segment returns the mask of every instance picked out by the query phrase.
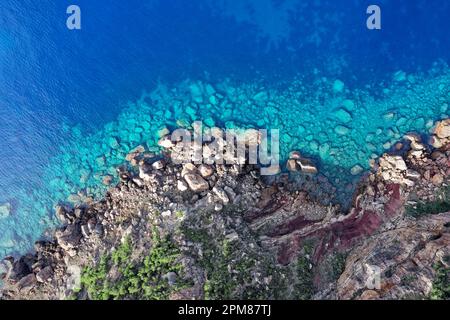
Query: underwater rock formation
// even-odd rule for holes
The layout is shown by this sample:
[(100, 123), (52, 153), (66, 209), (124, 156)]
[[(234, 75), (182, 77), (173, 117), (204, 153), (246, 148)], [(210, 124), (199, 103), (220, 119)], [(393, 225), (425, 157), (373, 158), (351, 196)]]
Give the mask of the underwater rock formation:
[[(286, 165), (290, 172), (271, 177), (260, 176), (257, 165), (173, 163), (170, 153), (177, 149), (177, 142), (169, 144), (164, 136), (160, 141), (167, 147), (160, 156), (138, 147), (127, 155), (128, 166), (118, 167), (119, 183), (110, 188), (102, 200), (70, 207), (59, 206), (56, 214), (63, 224), (49, 241), (37, 241), (34, 252), (18, 258), (8, 257), (1, 262), (0, 271), (4, 284), (0, 294), (3, 299), (237, 299), (370, 299), (448, 298), (448, 274), (450, 265), (450, 212), (448, 181), (450, 173), (450, 130), (443, 129), (445, 121), (437, 124), (434, 133), (442, 143), (438, 149), (423, 143), (418, 135), (408, 134), (396, 154), (384, 154), (360, 182), (349, 211), (345, 213), (338, 205), (324, 204), (319, 197), (326, 198), (326, 182), (317, 196), (298, 186), (297, 177), (312, 173), (302, 167), (315, 168), (309, 160), (305, 162), (298, 152), (292, 152)], [(317, 190), (322, 187), (316, 181), (311, 180)]]

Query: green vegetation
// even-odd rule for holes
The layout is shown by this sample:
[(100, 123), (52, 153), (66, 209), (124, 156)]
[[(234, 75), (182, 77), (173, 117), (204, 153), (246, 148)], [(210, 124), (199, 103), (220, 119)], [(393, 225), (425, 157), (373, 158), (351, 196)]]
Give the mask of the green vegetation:
[(128, 239), (109, 255), (102, 256), (99, 263), (95, 266), (91, 267), (86, 267), (83, 271), (81, 279), (82, 288), (88, 292), (90, 298), (96, 300), (121, 299), (127, 298), (132, 299), (167, 299), (171, 293), (180, 289), (186, 284), (179, 281), (171, 287), (168, 282), (163, 276), (169, 272), (174, 272), (179, 275), (182, 271), (182, 267), (178, 260), (180, 254), (178, 249), (174, 245), (168, 237), (161, 239), (157, 231), (153, 231), (153, 245), (148, 255), (142, 260), (137, 262), (132, 260), (132, 242)]
[(440, 190), (438, 195), (436, 196), (437, 200), (429, 202), (425, 202), (421, 201), (414, 206), (410, 206), (406, 208), (406, 214), (418, 218), (425, 215), (430, 214), (436, 214), (450, 211), (450, 187), (445, 187)]
[[(282, 284), (282, 268), (275, 266), (275, 262), (268, 256), (256, 254), (248, 248), (248, 244), (235, 240), (230, 242), (223, 237), (214, 237), (205, 229), (195, 229), (184, 227), (183, 232), (188, 240), (200, 244), (202, 249), (202, 255), (194, 257), (200, 267), (205, 270), (206, 280), (204, 284), (204, 298), (217, 300), (230, 299), (275, 299), (283, 297), (284, 291), (286, 284)], [(271, 280), (266, 282), (264, 279)]]
[[(429, 296), (431, 300), (446, 300), (450, 299), (450, 268), (446, 267), (443, 263), (439, 263), (435, 265), (436, 275), (431, 292)], [(449, 260), (450, 260), (450, 257), (445, 257)]]
[(295, 298), (301, 300), (310, 300), (314, 293), (313, 273), (312, 266), (310, 259), (313, 249), (312, 245), (306, 243), (303, 249), (303, 253), (298, 256), (296, 267), (297, 278), (297, 282), (295, 285)]

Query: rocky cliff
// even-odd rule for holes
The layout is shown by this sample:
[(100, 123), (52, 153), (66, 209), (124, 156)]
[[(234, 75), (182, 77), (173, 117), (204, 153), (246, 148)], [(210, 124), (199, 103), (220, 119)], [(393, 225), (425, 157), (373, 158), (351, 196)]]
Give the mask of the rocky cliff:
[(58, 206), (56, 212), (63, 226), (55, 231), (53, 239), (36, 243), (34, 252), (18, 258), (8, 257), (1, 262), (0, 269), (4, 285), (1, 291), (1, 299), (237, 299), (370, 299), (449, 298), (450, 238), (450, 207), (448, 180), (450, 173), (450, 120), (437, 123), (430, 140), (424, 143), (419, 135), (409, 134), (393, 148), (392, 152), (373, 162), (372, 170), (363, 177), (353, 199), (351, 209), (345, 212), (337, 205), (329, 204), (331, 185), (316, 175), (316, 167), (297, 152), (292, 153), (286, 167), (289, 172), (268, 178), (260, 176), (258, 167), (251, 165), (213, 165), (175, 164), (172, 160), (178, 145), (163, 137), (159, 143), (165, 148), (159, 156), (138, 147), (126, 157), (129, 163), (118, 169), (120, 183), (110, 189), (101, 201), (74, 207)]

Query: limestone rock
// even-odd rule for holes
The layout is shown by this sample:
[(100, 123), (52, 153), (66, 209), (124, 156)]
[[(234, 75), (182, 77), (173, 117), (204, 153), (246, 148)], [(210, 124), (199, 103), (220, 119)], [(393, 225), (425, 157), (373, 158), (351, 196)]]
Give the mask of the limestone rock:
[(201, 192), (209, 189), (209, 185), (207, 181), (204, 180), (201, 176), (197, 174), (190, 173), (185, 175), (184, 174), (184, 178), (187, 183), (192, 191), (197, 192)]

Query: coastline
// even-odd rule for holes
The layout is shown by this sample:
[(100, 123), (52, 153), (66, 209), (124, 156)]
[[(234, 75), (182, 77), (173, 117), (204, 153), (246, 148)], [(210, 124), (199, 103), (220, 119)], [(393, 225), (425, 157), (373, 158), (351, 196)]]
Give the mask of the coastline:
[[(275, 178), (265, 179), (258, 174), (258, 168), (252, 165), (179, 165), (172, 163), (170, 155), (176, 145), (165, 148), (161, 156), (139, 147), (127, 155), (128, 167), (119, 167), (120, 182), (109, 189), (102, 200), (71, 207), (59, 206), (56, 214), (64, 226), (57, 229), (51, 240), (36, 242), (35, 251), (16, 259), (9, 257), (1, 262), (5, 286), (0, 290), (2, 299), (229, 299), (363, 299), (440, 298), (436, 293), (437, 268), (449, 268), (450, 235), (449, 231), (450, 215), (444, 198), (450, 172), (450, 119), (436, 123), (428, 145), (418, 134), (409, 134), (396, 144), (395, 153), (383, 155), (359, 183), (349, 212), (343, 212), (338, 205), (323, 205), (304, 190), (314, 190), (314, 178), (300, 185), (295, 177), (312, 177), (310, 173), (303, 172), (296, 156), (291, 156), (287, 164), (292, 174), (282, 173)], [(378, 267), (381, 278), (380, 287), (369, 289), (366, 282), (372, 271), (370, 266)]]

